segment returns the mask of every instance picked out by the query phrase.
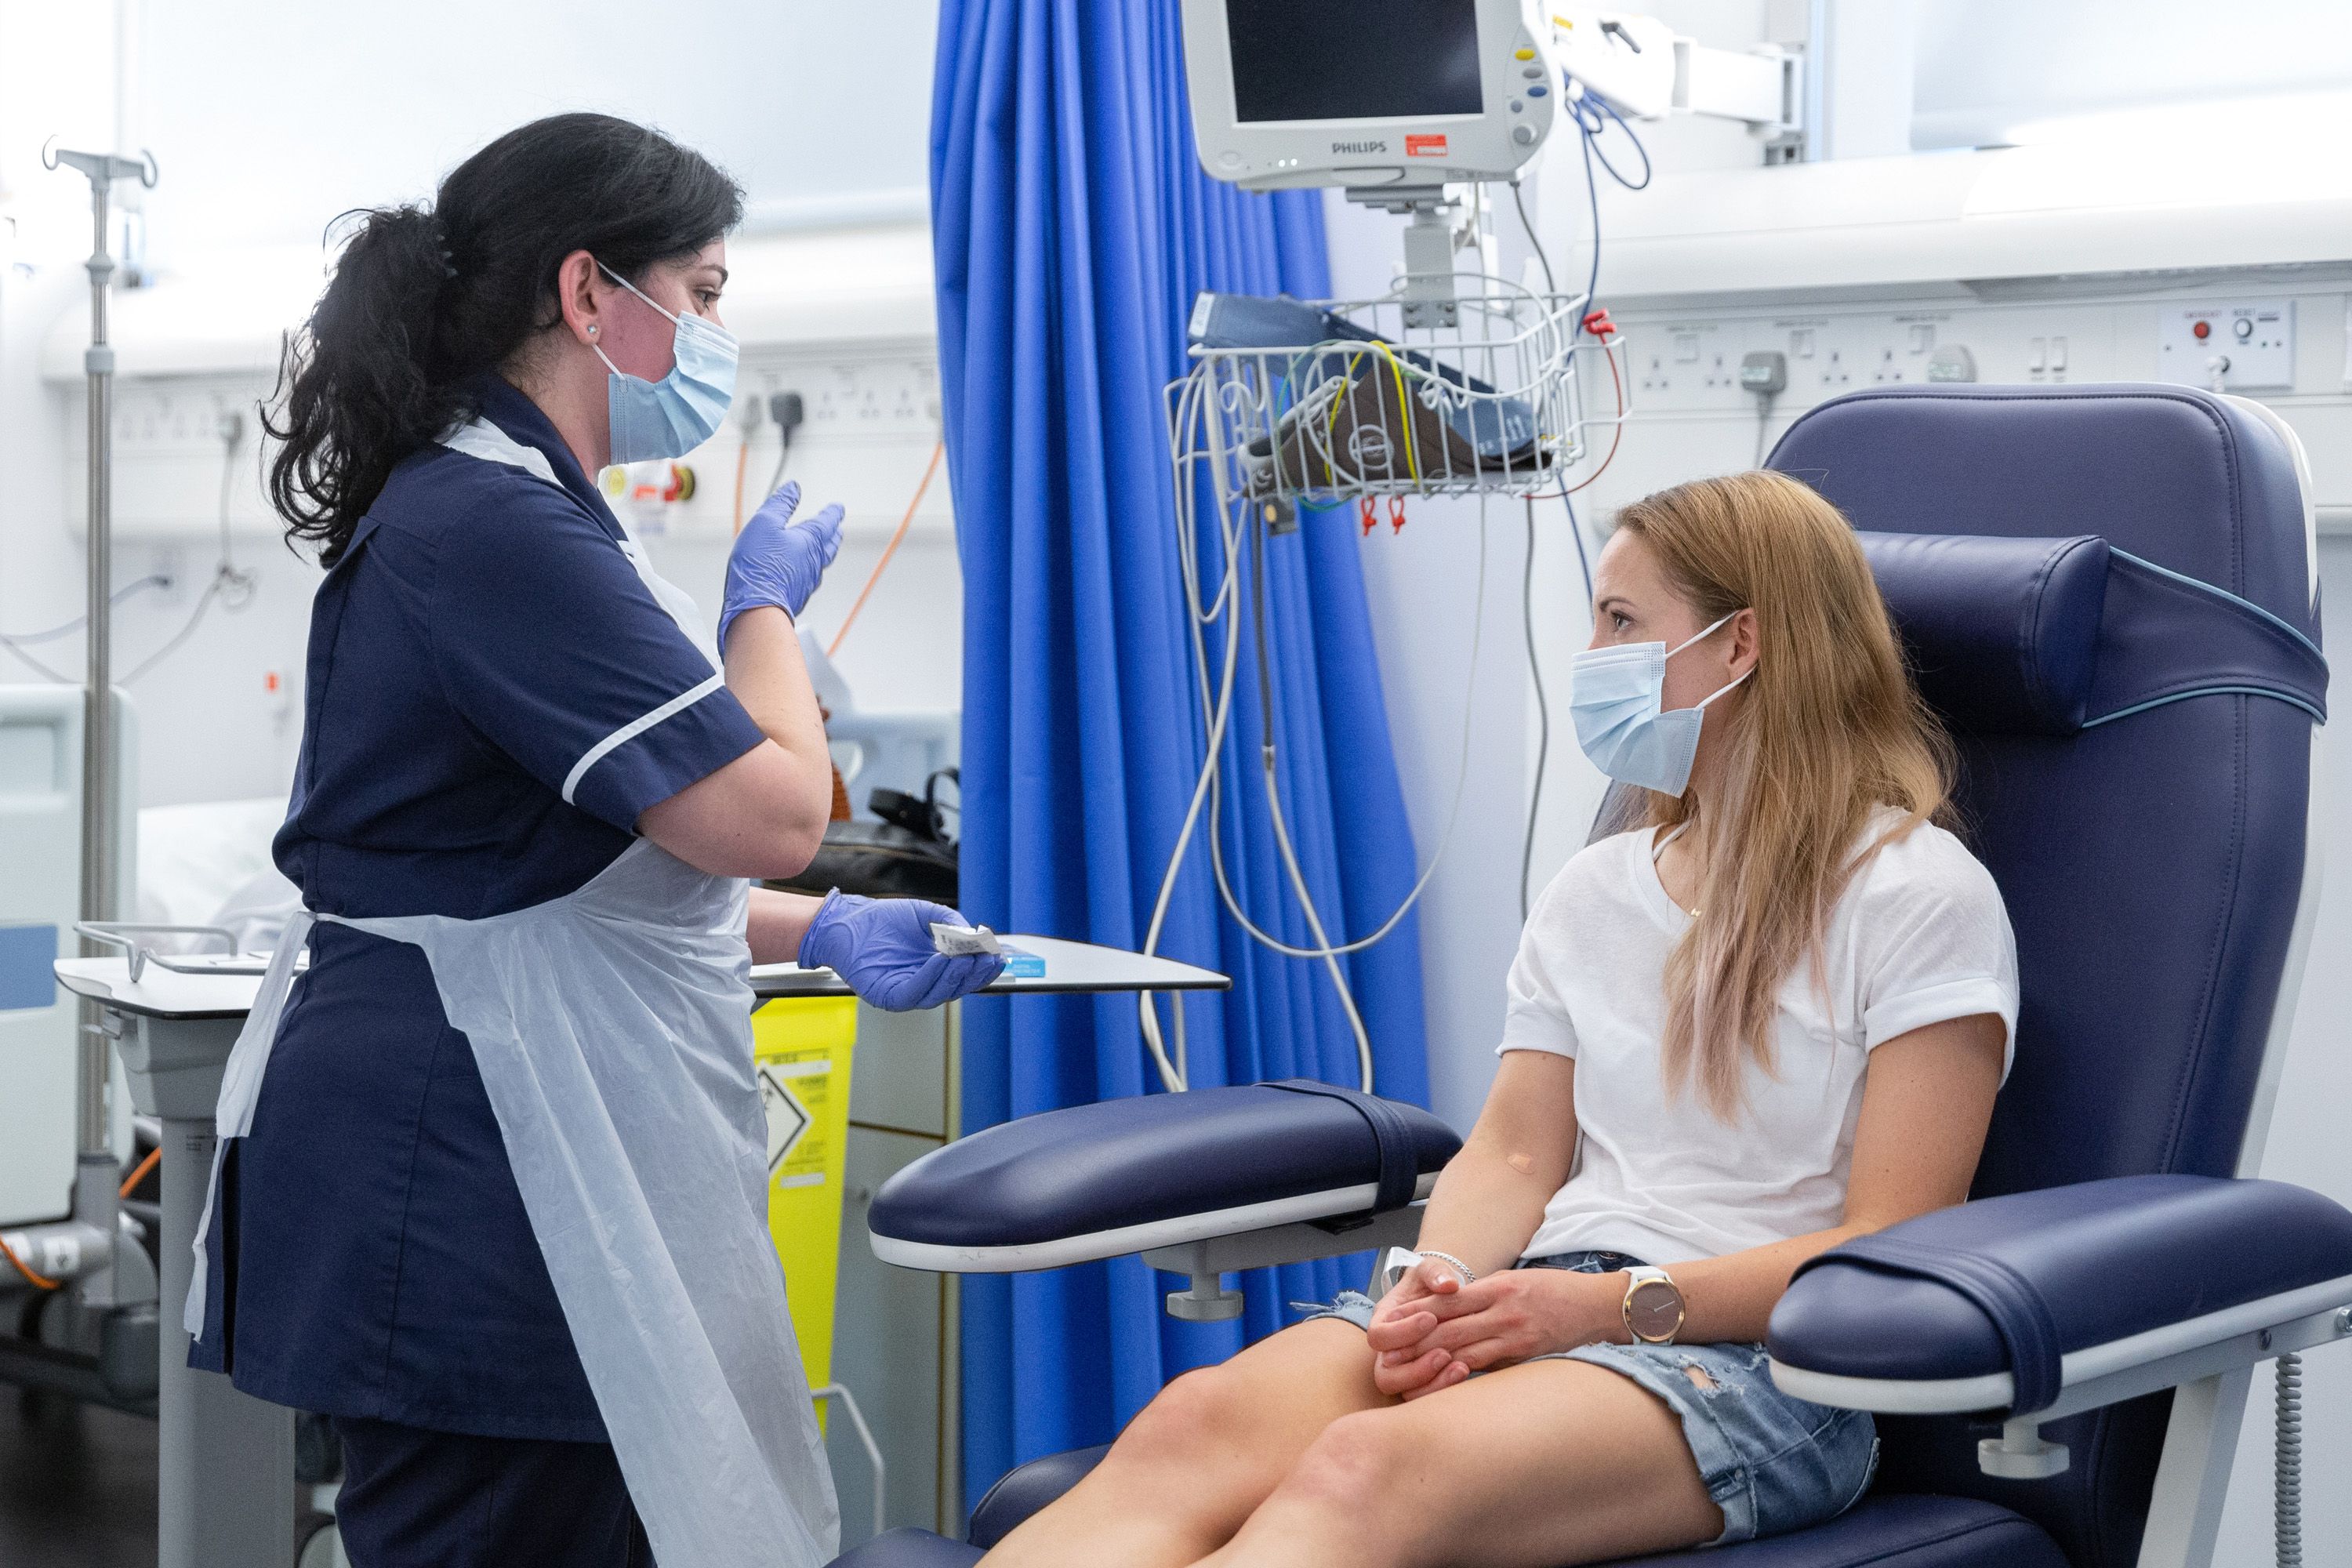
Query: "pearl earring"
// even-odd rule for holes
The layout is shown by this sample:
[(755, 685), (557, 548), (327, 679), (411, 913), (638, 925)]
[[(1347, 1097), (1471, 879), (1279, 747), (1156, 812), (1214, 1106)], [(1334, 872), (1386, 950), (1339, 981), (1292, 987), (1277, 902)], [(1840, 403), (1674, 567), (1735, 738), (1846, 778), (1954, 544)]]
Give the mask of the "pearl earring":
[(595, 336), (599, 331), (598, 325), (591, 324), (587, 329), (588, 335), (592, 337)]

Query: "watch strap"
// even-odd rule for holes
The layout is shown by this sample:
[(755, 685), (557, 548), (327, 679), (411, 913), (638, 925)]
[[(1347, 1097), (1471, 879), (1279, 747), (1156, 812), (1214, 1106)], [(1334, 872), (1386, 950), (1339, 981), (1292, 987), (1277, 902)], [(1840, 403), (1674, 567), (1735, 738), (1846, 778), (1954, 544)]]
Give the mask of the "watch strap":
[[(1637, 1342), (1661, 1344), (1674, 1342), (1679, 1331), (1685, 1304), (1680, 1289), (1665, 1268), (1649, 1265), (1630, 1265), (1625, 1268), (1628, 1283), (1620, 1310), (1629, 1336)], [(1663, 1336), (1643, 1335), (1634, 1325), (1634, 1296), (1646, 1285), (1662, 1284), (1674, 1293), (1677, 1307), (1677, 1321), (1675, 1328)]]

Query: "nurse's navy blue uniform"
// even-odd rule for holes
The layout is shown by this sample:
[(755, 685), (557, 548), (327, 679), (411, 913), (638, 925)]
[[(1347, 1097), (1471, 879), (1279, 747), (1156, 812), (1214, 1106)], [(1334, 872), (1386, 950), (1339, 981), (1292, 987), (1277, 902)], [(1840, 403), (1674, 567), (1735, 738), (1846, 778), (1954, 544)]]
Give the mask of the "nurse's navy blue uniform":
[[(502, 380), (488, 378), (467, 452), (435, 446), (401, 462), (317, 594), (310, 638), (304, 734), (289, 818), (274, 846), (278, 863), (318, 911), (362, 917), (433, 913), (477, 921), (576, 891), (627, 847), (639, 814), (761, 743), (761, 732), (632, 566), (624, 531), (544, 416)], [(606, 1435), (530, 1224), (467, 1038), (449, 1026), (424, 954), (415, 946), (321, 922), (270, 1057), (250, 1133), (229, 1149), (213, 1231), (205, 1331), (190, 1358), (259, 1398), (349, 1419), (482, 1438), (601, 1443)]]

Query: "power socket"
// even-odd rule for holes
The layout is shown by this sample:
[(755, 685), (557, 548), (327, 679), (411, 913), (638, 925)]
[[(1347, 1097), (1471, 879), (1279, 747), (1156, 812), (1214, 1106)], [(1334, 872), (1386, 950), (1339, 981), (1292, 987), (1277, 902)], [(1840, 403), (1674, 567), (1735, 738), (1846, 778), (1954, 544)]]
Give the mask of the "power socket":
[(1750, 351), (1743, 358), (1738, 374), (1739, 384), (1743, 390), (1762, 396), (1774, 396), (1786, 390), (1788, 384), (1788, 363), (1786, 354), (1777, 350)]
[(798, 427), (805, 422), (805, 404), (801, 394), (794, 392), (778, 392), (770, 395), (767, 404), (770, 419), (777, 427), (784, 445), (789, 446)]

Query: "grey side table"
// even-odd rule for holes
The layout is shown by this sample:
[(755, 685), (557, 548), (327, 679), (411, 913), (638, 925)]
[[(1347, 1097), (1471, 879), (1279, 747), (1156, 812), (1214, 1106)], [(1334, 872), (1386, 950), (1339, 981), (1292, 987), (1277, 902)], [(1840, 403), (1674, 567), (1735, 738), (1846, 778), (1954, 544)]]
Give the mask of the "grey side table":
[(293, 1563), (298, 1515), (293, 1411), (241, 1394), (226, 1376), (190, 1368), (182, 1313), (193, 1274), (193, 1247), (214, 1156), (215, 1108), (224, 1067), (259, 984), (255, 976), (181, 974), (150, 963), (135, 984), (122, 958), (60, 960), (56, 972), (66, 989), (100, 1003), (126, 1069), (135, 1106), (162, 1121), (158, 1420), (159, 1429), (158, 1568), (275, 1567)]

